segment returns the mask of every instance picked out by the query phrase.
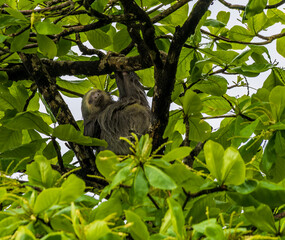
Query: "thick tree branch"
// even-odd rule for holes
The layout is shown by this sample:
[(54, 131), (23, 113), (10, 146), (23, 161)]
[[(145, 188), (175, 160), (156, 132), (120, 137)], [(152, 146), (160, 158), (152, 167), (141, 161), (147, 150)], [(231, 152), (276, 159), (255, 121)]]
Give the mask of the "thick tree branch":
[[(87, 76), (102, 75), (109, 74), (115, 71), (135, 71), (148, 68), (153, 66), (149, 58), (147, 59), (140, 56), (130, 57), (118, 56), (114, 56), (110, 55), (97, 61), (55, 61), (46, 59), (42, 60), (42, 62), (49, 73), (52, 77), (57, 77), (65, 75), (81, 75), (83, 74)], [(30, 79), (30, 76), (22, 64), (14, 64), (4, 68), (0, 70), (7, 72), (9, 80), (16, 81), (21, 80)], [(161, 53), (161, 57), (165, 60), (165, 54)]]
[(149, 54), (152, 60), (153, 64), (155, 68), (161, 68), (163, 67), (163, 63), (161, 57), (160, 58), (160, 53), (155, 43), (155, 30), (152, 22), (147, 13), (137, 5), (135, 1), (121, 0), (121, 2), (124, 8), (125, 13), (131, 13), (137, 16), (137, 17), (141, 24), (141, 28), (143, 36), (143, 39), (148, 49)]
[(213, 0), (199, 0), (194, 7), (190, 15), (181, 28), (177, 27), (173, 37), (173, 41), (171, 43), (168, 55), (163, 70), (157, 72), (156, 80), (156, 84), (154, 89), (154, 93), (152, 105), (152, 112), (154, 119), (153, 130), (152, 134), (153, 140), (153, 145), (154, 149), (158, 148), (163, 142), (162, 136), (167, 125), (168, 121), (169, 113), (169, 109), (171, 101), (171, 94), (174, 88), (175, 79), (176, 75), (178, 62), (182, 47), (188, 38), (194, 33), (197, 26), (200, 20), (208, 9)]
[[(70, 124), (74, 126), (78, 131), (79, 128), (69, 109), (67, 105), (59, 93), (56, 86), (55, 79), (50, 76), (44, 65), (38, 57), (34, 54), (27, 54), (19, 53), (19, 57), (20, 56), (27, 71), (30, 75), (32, 79), (37, 85), (40, 92), (49, 106), (53, 114), (56, 118), (59, 124)], [(99, 173), (95, 165), (95, 157), (93, 151), (91, 147), (84, 146), (70, 142), (69, 143), (70, 147), (71, 147), (79, 161), (84, 172), (99, 175)]]

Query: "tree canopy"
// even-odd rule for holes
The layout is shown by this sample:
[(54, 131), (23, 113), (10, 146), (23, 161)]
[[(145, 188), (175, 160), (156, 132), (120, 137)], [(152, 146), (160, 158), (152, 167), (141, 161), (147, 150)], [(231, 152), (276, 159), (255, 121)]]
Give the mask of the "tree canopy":
[[(223, 0), (140, 0), (50, 0), (0, 0), (0, 216), (0, 239), (80, 239), (85, 240), (122, 239), (149, 240), (172, 239), (285, 239), (285, 72), (284, 68), (285, 46), (285, 0), (250, 0), (244, 5)], [(149, 133), (129, 143), (133, 154), (119, 157), (109, 150), (94, 153), (93, 146), (106, 146), (105, 140), (83, 136), (83, 120), (76, 121), (70, 107), (73, 102), (65, 99), (79, 99), (93, 87), (119, 96), (113, 72), (135, 71), (139, 76), (151, 101), (152, 127)], [(217, 129), (210, 126), (209, 119), (221, 119)], [(232, 89), (246, 89), (247, 94), (233, 94)], [(259, 88), (251, 90), (251, 79), (259, 83)], [(211, 15), (211, 11), (218, 6), (221, 10), (215, 15)], [(261, 73), (268, 73), (262, 83)], [(276, 49), (277, 54), (272, 53), (268, 46)], [(62, 150), (63, 143), (67, 146), (67, 151)], [(71, 80), (65, 76), (77, 77)]]

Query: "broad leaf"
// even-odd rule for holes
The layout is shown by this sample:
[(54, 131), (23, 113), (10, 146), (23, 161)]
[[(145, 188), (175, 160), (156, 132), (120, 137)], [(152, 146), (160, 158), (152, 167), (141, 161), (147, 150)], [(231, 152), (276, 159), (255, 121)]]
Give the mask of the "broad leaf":
[(172, 190), (170, 189), (175, 189), (177, 186), (173, 179), (171, 179), (168, 175), (158, 168), (154, 166), (148, 165), (144, 165), (144, 169), (145, 173), (150, 185), (156, 188), (163, 189), (168, 190), (166, 189)]

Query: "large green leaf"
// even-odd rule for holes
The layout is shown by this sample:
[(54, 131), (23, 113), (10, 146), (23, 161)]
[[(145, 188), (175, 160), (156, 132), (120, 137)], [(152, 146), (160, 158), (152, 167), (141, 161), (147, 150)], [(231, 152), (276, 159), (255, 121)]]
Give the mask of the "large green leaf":
[(238, 26), (236, 25), (232, 27), (229, 32), (229, 36), (231, 40), (241, 41), (246, 42), (250, 42), (254, 36), (250, 31), (241, 26)]
[(49, 135), (51, 134), (52, 130), (44, 120), (38, 112), (28, 111), (24, 112), (22, 112), (17, 114), (16, 116), (4, 121), (3, 122), (3, 126), (4, 126), (9, 129), (17, 130), (30, 129), (34, 129), (44, 134)]
[(108, 226), (108, 224), (106, 221), (102, 220), (96, 220), (86, 225), (84, 231), (86, 236), (86, 240), (97, 240), (101, 239), (109, 233), (111, 232), (111, 231)]
[(117, 169), (116, 166), (119, 162), (117, 155), (112, 152), (113, 151), (106, 150), (105, 151), (101, 151), (96, 157), (96, 165), (101, 174), (108, 180), (112, 180), (114, 176), (116, 169)]
[(91, 8), (99, 12), (103, 13), (104, 11), (104, 9), (108, 3), (108, 0), (98, 0), (94, 1), (91, 5)]
[(194, 87), (205, 93), (212, 94), (210, 95), (217, 96), (221, 96), (226, 93), (227, 89), (227, 81), (224, 77), (212, 75), (203, 80), (198, 82)]
[[(285, 57), (285, 48), (284, 50), (285, 38), (283, 37), (277, 39), (276, 48), (277, 52), (282, 56)], [(281, 33), (285, 33), (285, 29), (284, 28), (281, 32)]]
[(39, 195), (36, 200), (34, 208), (34, 212), (37, 214), (49, 209), (49, 208), (58, 203), (60, 196), (60, 189), (58, 188), (50, 188), (48, 189), (44, 189)]
[(257, 14), (262, 12), (265, 7), (267, 3), (267, 0), (249, 0), (248, 5), (247, 3), (243, 19), (247, 19)]
[(84, 194), (85, 188), (85, 182), (81, 179), (72, 174), (64, 181), (61, 187), (61, 190), (60, 203), (69, 203), (76, 200), (79, 197)]
[(194, 230), (200, 233), (202, 233), (206, 235), (207, 237), (206, 239), (212, 240), (219, 239), (219, 240), (223, 240), (227, 239), (224, 234), (222, 227), (218, 224), (216, 219), (209, 219), (197, 224), (193, 225)]
[(182, 100), (182, 104), (185, 114), (187, 114), (189, 116), (199, 113), (202, 109), (203, 108), (202, 103), (197, 93), (194, 92), (190, 90), (189, 89), (183, 97)]
[(123, 28), (123, 29), (117, 32), (113, 37), (113, 42), (114, 50), (117, 52), (119, 52), (128, 46), (131, 42), (132, 41), (128, 33), (127, 28)]
[(214, 178), (217, 178), (217, 180), (222, 181), (222, 175), (221, 170), (223, 166), (223, 162), (224, 150), (222, 146), (222, 145), (211, 140), (208, 140), (204, 146), (204, 152), (207, 166)]
[(48, 20), (45, 20), (41, 22), (37, 22), (35, 25), (35, 29), (36, 28), (38, 34), (44, 35), (48, 35), (59, 34), (61, 31), (61, 27), (53, 23)]
[(144, 165), (144, 169), (145, 173), (150, 185), (156, 188), (163, 189), (168, 190), (166, 189), (172, 190), (170, 189), (175, 189), (177, 186), (173, 179), (170, 177), (168, 175), (158, 168), (154, 166), (148, 165)]
[(191, 150), (191, 148), (189, 147), (183, 146), (185, 147), (182, 147), (176, 148), (172, 150), (163, 156), (162, 159), (167, 161), (169, 162), (175, 160), (181, 159), (181, 160), (190, 154)]
[(206, 121), (202, 120), (199, 118), (190, 117), (189, 120), (189, 139), (192, 140), (199, 142), (203, 142), (204, 141), (210, 137), (212, 128), (211, 127)]
[(262, 231), (264, 231), (272, 234), (276, 234), (277, 232), (275, 225), (274, 217), (273, 216), (272, 211), (268, 206), (263, 204), (264, 205), (260, 205), (257, 209), (253, 208), (247, 209), (244, 214), (248, 221)]
[(1, 90), (0, 99), (0, 111), (6, 111), (8, 109), (17, 109), (18, 111), (22, 111), (21, 107), (17, 101), (17, 99), (9, 92), (8, 88), (3, 86), (4, 85), (0, 85), (0, 92)]
[(223, 159), (222, 176), (222, 180), (226, 185), (228, 184), (232, 184), (239, 185), (243, 183), (245, 179), (245, 166), (244, 162), (237, 149), (232, 147), (228, 147), (225, 151)]
[(185, 221), (181, 205), (172, 198), (168, 198), (167, 201), (169, 206), (169, 210), (171, 215), (171, 220), (174, 231), (176, 234), (176, 238), (179, 239), (184, 239), (184, 234), (185, 232), (184, 227)]
[(149, 238), (149, 233), (147, 228), (145, 224), (137, 214), (132, 211), (128, 210), (125, 210), (125, 213), (126, 219), (128, 223), (132, 223), (133, 224), (129, 227), (131, 235), (134, 240), (148, 240)]
[(207, 141), (204, 147), (204, 152), (207, 166), (213, 176), (222, 184), (232, 184), (239, 185), (243, 183), (245, 179), (245, 166), (244, 162), (237, 149), (230, 147), (224, 151), (223, 147), (219, 144), (210, 140), (211, 141)]
[(44, 35), (38, 34), (37, 36), (37, 40), (39, 48), (40, 51), (46, 56), (51, 59), (55, 57), (57, 53), (57, 48), (55, 43), (48, 37)]
[(111, 45), (112, 42), (110, 36), (101, 30), (99, 29), (95, 29), (97, 30), (91, 30), (87, 32), (86, 31), (86, 35), (90, 43), (93, 47), (97, 49), (104, 48)]
[(35, 161), (28, 165), (26, 173), (27, 173), (28, 177), (30, 183), (47, 188), (53, 187), (58, 179), (60, 178), (60, 173), (52, 169), (49, 161), (47, 160), (42, 156), (35, 156)]
[(136, 173), (136, 175), (134, 179), (133, 186), (132, 186), (134, 202), (143, 202), (145, 197), (146, 197), (149, 191), (149, 185), (145, 175), (142, 169), (143, 168), (139, 168)]
[(18, 146), (22, 143), (22, 132), (20, 131), (15, 131), (4, 127), (0, 127), (0, 152), (2, 153), (7, 150), (12, 149)]
[(16, 52), (21, 50), (28, 42), (30, 35), (30, 29), (29, 29), (25, 31), (14, 38), (11, 44), (11, 51)]
[(54, 129), (53, 134), (53, 136), (58, 138), (64, 141), (68, 141), (73, 142), (84, 145), (91, 146), (102, 146), (107, 147), (107, 143), (103, 140), (97, 139), (98, 138), (93, 138), (86, 136), (84, 136), (82, 132), (78, 131), (71, 125), (65, 124), (67, 125), (60, 125)]
[(285, 87), (283, 86), (277, 86), (271, 90), (269, 97), (269, 100), (273, 116), (276, 121), (281, 121), (281, 117), (284, 111), (285, 107)]
[(230, 104), (222, 97), (216, 96), (212, 96), (202, 99), (203, 104), (203, 108), (202, 112), (207, 114), (209, 115), (216, 116), (228, 113), (232, 108)]

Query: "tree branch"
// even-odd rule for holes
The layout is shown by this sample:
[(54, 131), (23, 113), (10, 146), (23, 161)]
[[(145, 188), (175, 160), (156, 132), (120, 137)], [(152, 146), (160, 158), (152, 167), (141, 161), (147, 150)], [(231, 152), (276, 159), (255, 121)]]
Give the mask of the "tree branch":
[(246, 42), (234, 40), (229, 39), (225, 37), (218, 36), (211, 33), (202, 29), (201, 28), (201, 32), (207, 35), (216, 38), (213, 40), (220, 40), (231, 43), (235, 43), (247, 45), (265, 45), (270, 43), (276, 39), (280, 38), (285, 36), (285, 32), (283, 33), (276, 34), (268, 37), (263, 36), (259, 35), (256, 36), (263, 39), (267, 39), (266, 41), (260, 42)]
[[(83, 74), (87, 76), (97, 76), (102, 75), (109, 74), (115, 71), (135, 71), (145, 69), (154, 66), (149, 58), (147, 59), (140, 56), (129, 57), (119, 56), (114, 56), (111, 55), (104, 57), (100, 60), (96, 61), (54, 61), (46, 59), (43, 59), (42, 62), (49, 73), (51, 77), (57, 77), (65, 75), (70, 75), (70, 76)], [(23, 65), (24, 64), (11, 64), (4, 68), (0, 68), (0, 71), (6, 71), (8, 75), (9, 80), (16, 81), (21, 80), (30, 79), (30, 76)], [(165, 54), (161, 53), (161, 57), (164, 59), (167, 58)]]
[(153, 64), (155, 68), (161, 68), (163, 67), (163, 63), (161, 57), (160, 58), (160, 53), (155, 43), (155, 30), (151, 20), (146, 12), (137, 5), (135, 1), (124, 0), (120, 0), (124, 8), (125, 13), (131, 13), (137, 16), (137, 17), (141, 24), (141, 28), (144, 42), (148, 49), (149, 54), (152, 60)]
[(156, 84), (154, 89), (154, 93), (152, 105), (152, 112), (154, 120), (153, 127), (153, 131), (151, 135), (153, 138), (153, 145), (154, 149), (158, 148), (163, 142), (162, 136), (167, 125), (168, 121), (169, 113), (169, 109), (171, 101), (171, 94), (174, 88), (175, 79), (176, 75), (178, 62), (181, 50), (188, 37), (195, 33), (195, 30), (200, 20), (208, 9), (213, 0), (199, 0), (196, 4), (192, 10), (190, 15), (181, 28), (177, 27), (173, 37), (173, 41), (171, 43), (166, 62), (162, 71), (158, 71), (156, 77)]
[[(225, 6), (231, 9), (243, 10), (244, 11), (246, 7), (247, 6), (233, 4), (229, 3), (224, 0), (219, 0), (219, 2), (223, 4)], [(264, 8), (266, 9), (269, 9), (276, 8), (284, 4), (285, 2), (285, 0), (283, 0), (278, 3), (272, 5), (268, 5)]]
[[(59, 93), (56, 86), (55, 79), (50, 76), (44, 65), (36, 54), (27, 54), (19, 53), (19, 55), (22, 60), (25, 67), (27, 71), (30, 75), (32, 79), (37, 85), (40, 92), (49, 106), (53, 114), (56, 118), (59, 124), (72, 124), (79, 132), (79, 128), (69, 109), (67, 105)], [(92, 148), (87, 146), (84, 146), (70, 142), (69, 143), (76, 156), (79, 161), (84, 173), (92, 173), (98, 175), (100, 175), (95, 165), (95, 157)]]

